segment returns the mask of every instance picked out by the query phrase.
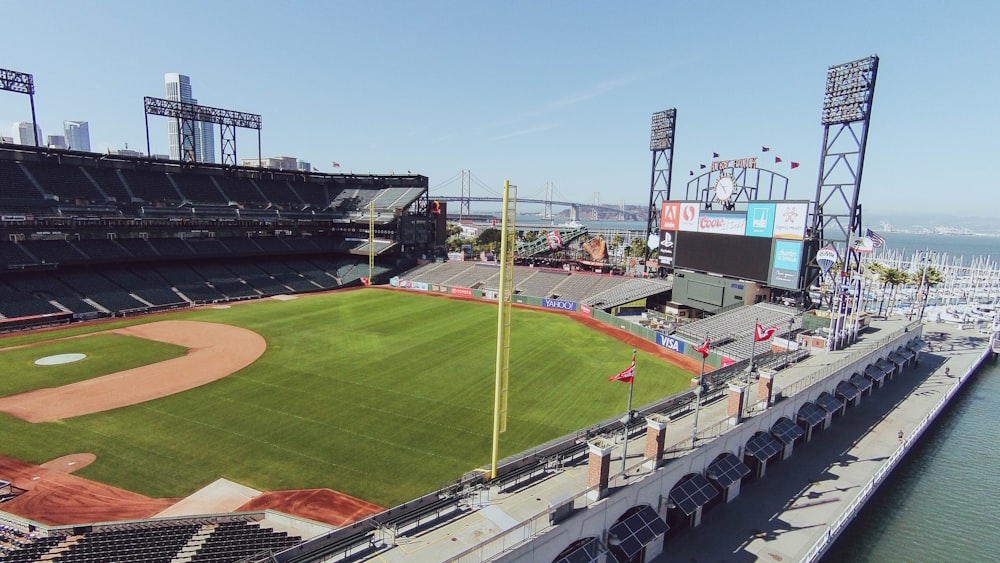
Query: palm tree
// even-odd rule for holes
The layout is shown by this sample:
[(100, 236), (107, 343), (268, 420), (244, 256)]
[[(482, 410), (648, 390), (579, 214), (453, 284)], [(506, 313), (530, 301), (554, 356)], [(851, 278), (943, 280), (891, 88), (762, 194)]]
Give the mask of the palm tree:
[(911, 283), (917, 285), (918, 295), (921, 296), (921, 319), (923, 315), (923, 309), (926, 305), (929, 295), (930, 288), (936, 286), (944, 281), (944, 274), (932, 266), (923, 266), (912, 274)]
[(899, 286), (907, 283), (909, 279), (909, 274), (904, 270), (893, 268), (887, 268), (885, 271), (884, 278), (885, 282), (890, 286), (890, 295), (888, 311), (892, 311), (894, 306), (894, 301)]

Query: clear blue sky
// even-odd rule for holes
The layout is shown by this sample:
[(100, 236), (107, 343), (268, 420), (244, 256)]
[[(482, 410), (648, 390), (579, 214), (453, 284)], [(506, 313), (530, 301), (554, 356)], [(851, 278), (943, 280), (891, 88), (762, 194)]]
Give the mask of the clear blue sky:
[[(293, 155), (331, 173), (334, 160), (345, 173), (415, 172), (429, 176), (433, 195), (459, 195), (462, 168), (474, 174), (473, 195), (499, 190), (505, 178), (519, 185), (521, 197), (543, 197), (546, 182), (553, 182), (557, 198), (588, 202), (646, 204), (650, 179), (649, 129), (652, 112), (677, 107), (674, 193), (717, 151), (724, 158), (754, 156), (791, 178), (791, 198), (813, 198), (823, 140), (820, 116), (826, 68), (877, 53), (880, 63), (862, 190), (866, 212), (937, 210), (987, 214), (998, 201), (992, 165), (1000, 151), (997, 103), (1000, 50), (989, 28), (1000, 19), (1000, 2), (978, 2), (599, 2), (585, 1), (461, 2), (61, 1), (9, 1), (0, 3), (7, 32), (0, 67), (34, 74), (38, 120), (44, 134), (61, 134), (62, 119), (89, 121), (93, 151), (127, 146), (146, 152), (142, 96), (164, 96), (163, 73), (178, 72), (191, 76), (195, 96), (202, 104), (262, 114), (263, 156)], [(9, 137), (12, 122), (31, 119), (27, 96), (0, 91), (0, 133)], [(167, 153), (166, 119), (150, 117), (153, 153)], [(256, 157), (256, 135), (240, 129), (237, 150), (239, 157)], [(800, 161), (800, 169), (788, 170), (788, 161)], [(774, 166), (771, 154), (786, 161)]]

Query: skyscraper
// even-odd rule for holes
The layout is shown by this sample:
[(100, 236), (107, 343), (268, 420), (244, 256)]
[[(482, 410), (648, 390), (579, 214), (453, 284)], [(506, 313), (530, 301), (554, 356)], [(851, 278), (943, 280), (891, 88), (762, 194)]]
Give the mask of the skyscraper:
[[(214, 127), (212, 123), (192, 122), (186, 120), (170, 119), (168, 123), (169, 149), (171, 159), (178, 160), (190, 160), (190, 156), (193, 152), (196, 162), (215, 163), (214, 134)], [(193, 98), (193, 94), (190, 80), (188, 76), (177, 73), (165, 73), (165, 81), (166, 99), (171, 100), (197, 104), (197, 100)], [(181, 142), (185, 145), (182, 151)], [(181, 157), (188, 154), (187, 158)], [(179, 139), (179, 130), (181, 134)]]
[(64, 121), (64, 131), (67, 147), (73, 150), (91, 152), (90, 146), (89, 123), (82, 121)]
[(30, 122), (15, 122), (12, 128), (12, 135), (16, 144), (36, 146), (36, 138), (32, 131), (33, 125), (37, 135), (37, 144), (41, 145), (44, 141), (40, 127)]
[(47, 135), (45, 142), (45, 146), (51, 148), (66, 149), (67, 147), (66, 140), (65, 136), (61, 135)]

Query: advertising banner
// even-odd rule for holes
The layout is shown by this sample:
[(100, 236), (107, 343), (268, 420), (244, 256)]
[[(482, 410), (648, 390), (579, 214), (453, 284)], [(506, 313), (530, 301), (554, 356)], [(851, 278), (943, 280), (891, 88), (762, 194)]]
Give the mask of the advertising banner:
[(571, 311), (577, 311), (577, 305), (575, 302), (546, 298), (542, 300), (542, 307)]
[(784, 240), (779, 239), (775, 241), (769, 285), (789, 289), (798, 289), (799, 276), (802, 260), (803, 243), (798, 241)]
[(700, 214), (700, 202), (680, 202), (680, 216), (678, 228), (679, 231), (685, 231), (698, 232), (698, 222)]
[(747, 227), (747, 221), (745, 213), (711, 213), (707, 212), (701, 214), (698, 221), (698, 232), (705, 233), (735, 235), (744, 235)]
[(456, 296), (469, 297), (473, 296), (472, 290), (470, 288), (460, 287), (451, 287), (451, 294)]
[(663, 202), (661, 212), (660, 230), (676, 231), (679, 227), (680, 217), (680, 202)]
[(673, 231), (661, 231), (658, 249), (658, 259), (660, 264), (669, 267), (673, 265), (674, 243), (675, 235)]
[(417, 290), (428, 291), (428, 284), (424, 282), (417, 282), (408, 280), (400, 279), (398, 285), (400, 288)]
[(771, 238), (774, 228), (775, 203), (762, 203), (752, 202), (748, 204), (747, 213), (747, 222), (745, 234), (749, 236), (762, 237)]
[(592, 312), (591, 306), (584, 304), (580, 304), (580, 308), (579, 309), (580, 313), (581, 313), (587, 316), (590, 316)]
[(803, 240), (805, 232), (808, 210), (808, 203), (804, 202), (798, 203), (789, 203), (783, 202), (775, 204), (774, 227), (773, 238), (796, 240)]
[(657, 333), (656, 337), (658, 345), (678, 353), (683, 354), (685, 349), (685, 343), (682, 341), (667, 335)]

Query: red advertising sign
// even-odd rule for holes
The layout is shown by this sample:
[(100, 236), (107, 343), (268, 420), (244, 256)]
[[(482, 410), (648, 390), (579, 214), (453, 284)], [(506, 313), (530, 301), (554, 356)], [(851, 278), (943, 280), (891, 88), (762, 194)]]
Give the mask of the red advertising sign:
[(452, 295), (458, 296), (469, 297), (473, 296), (471, 288), (459, 287), (452, 287), (451, 290)]
[(680, 202), (664, 202), (662, 205), (660, 226), (660, 230), (675, 231), (679, 229), (680, 213)]

